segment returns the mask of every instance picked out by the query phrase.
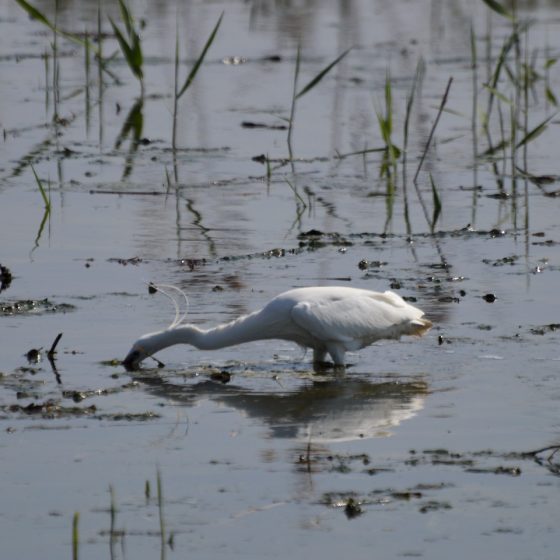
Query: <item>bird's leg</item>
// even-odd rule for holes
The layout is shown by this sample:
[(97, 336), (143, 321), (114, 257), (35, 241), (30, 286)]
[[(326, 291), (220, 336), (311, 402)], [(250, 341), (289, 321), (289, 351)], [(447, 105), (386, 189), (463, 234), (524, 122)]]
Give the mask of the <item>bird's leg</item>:
[(331, 343), (327, 345), (327, 350), (334, 362), (335, 366), (340, 366), (345, 367), (345, 354), (346, 350), (341, 344)]
[(327, 353), (326, 349), (314, 349), (313, 352), (313, 359), (314, 363), (321, 363), (325, 362), (326, 355)]

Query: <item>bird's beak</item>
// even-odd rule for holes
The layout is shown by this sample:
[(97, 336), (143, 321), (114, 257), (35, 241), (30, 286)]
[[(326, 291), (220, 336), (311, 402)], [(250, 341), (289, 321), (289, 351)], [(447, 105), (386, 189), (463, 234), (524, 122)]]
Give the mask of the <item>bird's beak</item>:
[(140, 352), (137, 350), (131, 350), (123, 361), (122, 364), (127, 371), (137, 370), (140, 362)]

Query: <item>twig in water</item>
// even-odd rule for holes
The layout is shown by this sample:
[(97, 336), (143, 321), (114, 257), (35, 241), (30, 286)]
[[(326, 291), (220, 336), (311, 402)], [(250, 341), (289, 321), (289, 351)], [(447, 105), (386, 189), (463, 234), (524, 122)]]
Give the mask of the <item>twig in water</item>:
[(413, 183), (416, 184), (418, 176), (424, 161), (429, 148), (436, 128), (444, 108), (447, 101), (448, 95), (453, 79), (453, 77), (450, 77), (444, 94), (435, 120), (431, 130), (423, 153), (414, 177)]
[(47, 353), (48, 358), (51, 359), (53, 358), (55, 353), (56, 353), (56, 348), (63, 334), (64, 333), (59, 333), (56, 337), (50, 349)]

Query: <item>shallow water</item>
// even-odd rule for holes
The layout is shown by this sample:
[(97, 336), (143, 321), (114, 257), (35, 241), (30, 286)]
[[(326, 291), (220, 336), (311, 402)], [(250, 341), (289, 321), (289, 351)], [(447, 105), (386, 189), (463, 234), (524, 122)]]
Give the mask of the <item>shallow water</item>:
[[(190, 2), (177, 9), (174, 3), (131, 2), (132, 12), (147, 23), (142, 32), (146, 78), (144, 103), (137, 106), (139, 87), (119, 55), (100, 89), (95, 61), (86, 87), (83, 49), (59, 37), (59, 122), (54, 124), (52, 34), (13, 3), (0, 7), (1, 123), (4, 135), (0, 174), (0, 261), (13, 275), (0, 294), (0, 437), (3, 504), (0, 508), (0, 538), (6, 558), (65, 557), (72, 555), (72, 516), (79, 511), (80, 558), (259, 558), (356, 557), (556, 558), (560, 539), (557, 528), (560, 461), (559, 383), (558, 210), (557, 182), (540, 186), (511, 173), (510, 153), (495, 164), (472, 155), (488, 148), (479, 123), (489, 95), (484, 88), (511, 24), (478, 2), (347, 2)], [(288, 343), (266, 341), (210, 352), (175, 346), (157, 355), (167, 366), (129, 374), (118, 364), (138, 335), (167, 326), (175, 313), (166, 298), (147, 294), (147, 281), (178, 285), (189, 294), (191, 322), (208, 327), (257, 308), (276, 294), (295, 286), (336, 284), (396, 291), (415, 300), (435, 324), (426, 338), (381, 343), (350, 356), (346, 373), (313, 372), (309, 354)], [(395, 143), (401, 147), (406, 100), (420, 56), (427, 69), (412, 110), (406, 184), (399, 173), (393, 199), (379, 174), (380, 154), (336, 159), (336, 155), (382, 146), (374, 110), (384, 110), (383, 90), (387, 68), (393, 80)], [(529, 129), (556, 111), (545, 98), (545, 61), (559, 55), (559, 3), (522, 3), (521, 18), (533, 17), (527, 50), (541, 76), (530, 93)], [(179, 11), (183, 79), (222, 10), (225, 19), (201, 71), (180, 104), (176, 158), (171, 148), (174, 30)], [(300, 85), (304, 85), (342, 51), (353, 45), (351, 53), (297, 104), (293, 143), (295, 162), (289, 164), (283, 118), (289, 115), (297, 42), (302, 44)], [(536, 176), (557, 174), (558, 123), (554, 116), (541, 136), (528, 144), (527, 171)], [(64, 2), (57, 17), (65, 30), (96, 33), (96, 2)], [(415, 189), (412, 180), (449, 77), (454, 77), (448, 101)], [(478, 149), (472, 146), (473, 75), (469, 39), (471, 22), (477, 36)], [(128, 115), (135, 108), (143, 115), (140, 144), (122, 133)], [(51, 210), (47, 217), (30, 165), (50, 188)], [(443, 210), (431, 233), (433, 199), (430, 172), (439, 193)], [(60, 331), (63, 335), (53, 365), (44, 354)], [(552, 64), (547, 71), (551, 90), (558, 90), (558, 68)], [(270, 179), (263, 164), (251, 158), (265, 154), (273, 160)], [(28, 364), (27, 351), (42, 348), (42, 361)], [(163, 511), (158, 508), (157, 471), (161, 474)], [(103, 52), (117, 51), (117, 43), (108, 37)], [(51, 2), (35, 5), (54, 18)], [(500, 126), (494, 118), (491, 131), (497, 144)], [(502, 101), (503, 120), (509, 119), (509, 105)], [(526, 166), (520, 149), (517, 167)], [(244, 121), (268, 126), (242, 127)]]

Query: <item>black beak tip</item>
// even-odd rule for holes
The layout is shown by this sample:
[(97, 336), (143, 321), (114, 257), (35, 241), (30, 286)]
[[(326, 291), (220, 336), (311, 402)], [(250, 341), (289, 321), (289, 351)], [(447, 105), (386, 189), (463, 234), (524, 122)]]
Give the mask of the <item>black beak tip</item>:
[(134, 371), (139, 369), (139, 363), (137, 360), (138, 356), (138, 352), (130, 352), (122, 362), (122, 364), (127, 371)]

